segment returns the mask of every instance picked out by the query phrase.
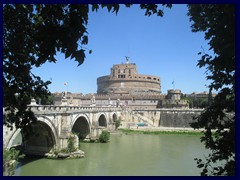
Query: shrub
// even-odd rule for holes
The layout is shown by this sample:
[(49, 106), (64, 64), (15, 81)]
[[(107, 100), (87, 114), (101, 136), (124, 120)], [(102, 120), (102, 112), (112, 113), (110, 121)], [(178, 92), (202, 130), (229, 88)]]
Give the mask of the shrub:
[(9, 150), (8, 150), (4, 148), (3, 153), (3, 169), (4, 175), (9, 176), (15, 175), (14, 174), (16, 166), (16, 161), (23, 156), (21, 154), (20, 156), (20, 151), (13, 148)]
[(121, 119), (117, 119), (119, 120), (116, 120), (115, 125), (115, 130), (119, 129), (118, 128), (121, 124)]
[(121, 124), (121, 118), (120, 116), (118, 120), (116, 120), (115, 125), (115, 130), (119, 129), (118, 128)]
[(104, 143), (108, 142), (110, 138), (110, 133), (107, 131), (102, 131), (102, 132), (99, 138), (99, 142)]
[(75, 143), (75, 139), (74, 135), (70, 135), (69, 139), (68, 140), (68, 145), (67, 150), (68, 148), (68, 152), (72, 152), (76, 151)]

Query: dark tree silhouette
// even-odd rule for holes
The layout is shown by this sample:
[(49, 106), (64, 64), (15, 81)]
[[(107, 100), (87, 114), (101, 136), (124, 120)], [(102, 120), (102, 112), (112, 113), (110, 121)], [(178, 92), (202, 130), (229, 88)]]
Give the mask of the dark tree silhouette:
[[(206, 148), (210, 149), (211, 153), (207, 156), (205, 160), (197, 159), (198, 167), (203, 169), (201, 175), (235, 175), (235, 6), (232, 4), (214, 4), (204, 4), (200, 5), (188, 5), (190, 19), (193, 23), (191, 27), (193, 32), (197, 32), (201, 31), (205, 32), (205, 39), (209, 41), (210, 50), (213, 50), (214, 55), (210, 55), (205, 52), (201, 52), (198, 54), (202, 54), (201, 58), (198, 62), (199, 68), (206, 66), (207, 70), (206, 72), (208, 80), (212, 80), (212, 82), (209, 86), (210, 90), (214, 89), (218, 91), (217, 95), (210, 103), (209, 107), (197, 118), (197, 122), (192, 124), (192, 127), (197, 128), (205, 128), (204, 138), (202, 136), (201, 141), (205, 143)], [(212, 163), (217, 163), (221, 162), (225, 165), (212, 166)], [(215, 134), (212, 130), (216, 130)], [(230, 112), (232, 115), (228, 116)]]

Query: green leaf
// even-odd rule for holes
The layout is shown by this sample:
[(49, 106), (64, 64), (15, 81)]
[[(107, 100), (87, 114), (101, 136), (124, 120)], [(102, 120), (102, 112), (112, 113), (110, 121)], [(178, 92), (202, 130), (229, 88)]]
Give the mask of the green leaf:
[(88, 44), (88, 36), (83, 36), (82, 43), (83, 44)]
[(70, 55), (73, 53), (69, 50), (67, 50), (65, 54), (65, 58), (66, 60), (69, 56), (70, 58)]
[(112, 8), (112, 5), (107, 5), (108, 12), (110, 12)]
[(120, 8), (119, 4), (114, 4), (114, 8), (113, 13), (115, 10), (116, 14), (117, 14), (119, 10), (119, 6)]
[(92, 9), (93, 13), (95, 10), (97, 12), (99, 8), (99, 5), (97, 4), (92, 4)]
[(75, 58), (78, 63), (79, 63), (78, 66), (82, 64), (84, 62), (85, 56), (85, 52), (84, 54), (85, 50), (81, 49), (81, 50), (75, 52), (74, 55)]

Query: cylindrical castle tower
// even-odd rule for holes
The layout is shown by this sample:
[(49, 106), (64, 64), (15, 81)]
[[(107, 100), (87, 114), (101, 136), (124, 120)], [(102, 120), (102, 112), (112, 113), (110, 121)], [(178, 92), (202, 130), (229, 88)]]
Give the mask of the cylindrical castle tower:
[(137, 69), (137, 67), (135, 63), (129, 63), (127, 59), (127, 62), (124, 64), (118, 64), (114, 65), (111, 69), (111, 74), (107, 76), (103, 76), (98, 78), (97, 81), (97, 88), (98, 86), (97, 93), (100, 94), (126, 94), (147, 93), (161, 93), (160, 79), (161, 78), (157, 76), (147, 75), (138, 74)]

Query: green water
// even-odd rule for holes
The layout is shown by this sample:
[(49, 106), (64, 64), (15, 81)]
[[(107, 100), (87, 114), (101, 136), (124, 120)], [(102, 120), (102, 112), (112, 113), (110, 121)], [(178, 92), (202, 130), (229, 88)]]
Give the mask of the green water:
[(25, 160), (19, 164), (16, 170), (16, 176), (46, 176), (95, 176), (122, 176), (126, 175), (131, 176), (194, 176), (199, 176), (200, 171), (196, 166), (195, 157), (203, 157), (203, 153), (207, 154), (203, 145), (200, 141), (200, 136), (192, 135), (177, 135), (165, 134), (155, 135), (133, 134), (125, 135), (124, 133), (119, 135), (111, 135), (110, 142), (105, 144), (97, 143), (81, 143), (81, 148), (85, 153), (85, 158), (80, 159), (62, 160), (41, 159), (29, 160)]

